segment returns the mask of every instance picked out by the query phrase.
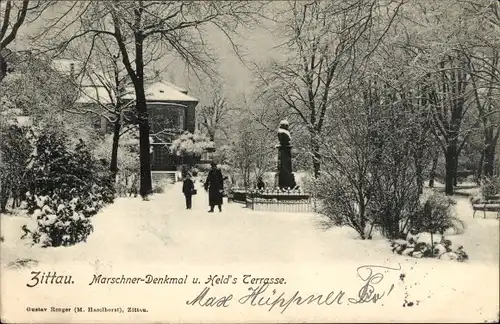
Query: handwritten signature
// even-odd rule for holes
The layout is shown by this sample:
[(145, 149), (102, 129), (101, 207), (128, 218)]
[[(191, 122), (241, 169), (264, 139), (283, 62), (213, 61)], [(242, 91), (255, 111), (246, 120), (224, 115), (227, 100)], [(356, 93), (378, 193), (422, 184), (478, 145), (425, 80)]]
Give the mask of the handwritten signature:
[(380, 272), (375, 272), (374, 268), (378, 271), (383, 269), (388, 270), (401, 270), (401, 265), (397, 268), (392, 268), (383, 266), (367, 265), (358, 267), (357, 272), (358, 275), (365, 284), (361, 288), (358, 292), (357, 298), (350, 298), (347, 300), (351, 303), (356, 304), (371, 302), (375, 303), (384, 297), (389, 295), (392, 291), (394, 287), (394, 284), (392, 284), (388, 291), (380, 293), (375, 292), (375, 288), (374, 285), (381, 283), (385, 276)]
[[(390, 294), (394, 287), (393, 283), (388, 290), (376, 290), (376, 286), (382, 283), (384, 277), (383, 270), (401, 270), (401, 266), (395, 268), (373, 265), (364, 265), (357, 268), (357, 275), (363, 283), (355, 298), (347, 298), (345, 290), (332, 290), (326, 293), (303, 295), (297, 290), (290, 298), (283, 292), (279, 293), (275, 288), (271, 290), (269, 284), (265, 284), (249, 288), (249, 293), (237, 300), (240, 305), (261, 306), (267, 306), (268, 312), (276, 308), (282, 310), (279, 312), (283, 313), (292, 305), (307, 305), (312, 304), (332, 306), (333, 305), (342, 305), (345, 301), (349, 304), (375, 303)], [(233, 294), (218, 297), (210, 294), (210, 287), (205, 287), (194, 299), (186, 301), (186, 305), (208, 307), (229, 307), (231, 302), (234, 298)]]

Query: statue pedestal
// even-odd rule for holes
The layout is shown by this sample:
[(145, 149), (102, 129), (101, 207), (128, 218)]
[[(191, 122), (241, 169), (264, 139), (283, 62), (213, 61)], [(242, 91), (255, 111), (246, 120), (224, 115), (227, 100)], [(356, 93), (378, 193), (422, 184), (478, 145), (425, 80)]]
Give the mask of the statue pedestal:
[(290, 188), (294, 188), (296, 185), (293, 173), (292, 172), (292, 164), (291, 151), (292, 147), (291, 145), (283, 146), (277, 146), (278, 152), (278, 161), (277, 172), (276, 176), (275, 181), (278, 187), (282, 189)]

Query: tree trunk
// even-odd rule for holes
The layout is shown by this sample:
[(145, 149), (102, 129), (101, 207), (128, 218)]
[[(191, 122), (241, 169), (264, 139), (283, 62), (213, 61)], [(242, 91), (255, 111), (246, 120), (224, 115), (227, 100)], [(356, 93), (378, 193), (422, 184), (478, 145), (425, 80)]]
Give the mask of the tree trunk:
[(10, 190), (12, 191), (12, 203), (11, 208), (14, 209), (17, 207), (18, 203), (18, 197), (17, 190), (15, 189)]
[(458, 155), (455, 160), (454, 170), (453, 175), (453, 186), (456, 187), (458, 186)]
[(139, 191), (141, 196), (144, 198), (152, 194), (151, 163), (150, 154), (149, 125), (147, 107), (144, 88), (144, 82), (136, 88), (136, 107), (138, 114), (139, 131), (140, 169), (140, 187)]
[(366, 208), (364, 201), (364, 197), (361, 191), (358, 193), (359, 205), (359, 219), (360, 229), (362, 230), (362, 234), (361, 232), (360, 235), (363, 240), (366, 239), (365, 231), (367, 219), (365, 214)]
[(414, 156), (415, 164), (416, 178), (417, 186), (419, 194), (422, 194), (423, 192), (423, 180), (424, 182), (423, 175), (423, 168), (420, 154), (418, 154)]
[(438, 156), (436, 155), (433, 160), (433, 161), (429, 176), (429, 187), (432, 188), (434, 187), (434, 183), (435, 179), (436, 171), (438, 163)]
[(489, 178), (493, 176), (494, 172), (495, 154), (496, 145), (493, 141), (489, 141), (486, 143), (486, 147), (484, 151), (484, 176)]
[[(147, 108), (145, 97), (141, 100), (137, 99), (137, 108), (139, 115), (139, 132), (140, 154), (140, 194), (144, 199), (152, 193), (151, 165), (150, 153), (149, 126)], [(142, 95), (144, 95), (144, 89), (142, 89)]]
[(477, 169), (476, 183), (479, 185), (481, 184), (481, 180), (483, 175), (483, 170), (485, 154), (484, 149), (481, 154), (481, 156)]
[(121, 125), (119, 117), (118, 117), (114, 124), (113, 135), (112, 150), (111, 155), (110, 170), (112, 174), (113, 180), (116, 181), (116, 178), (118, 170), (117, 164), (118, 164), (117, 158), (118, 160), (117, 154), (118, 156), (119, 142)]
[(320, 148), (319, 143), (313, 140), (312, 146), (313, 162), (313, 167), (314, 177), (317, 178), (319, 177), (320, 173), (320, 168), (321, 164), (320, 161), (321, 157), (320, 152)]
[(450, 141), (446, 149), (445, 158), (445, 167), (446, 171), (445, 178), (445, 191), (446, 195), (453, 195), (454, 191), (454, 182), (456, 177), (457, 151), (457, 145), (456, 141)]
[(7, 72), (7, 64), (5, 60), (1, 54), (0, 55), (0, 83), (5, 76)]
[(248, 189), (249, 185), (248, 177), (249, 169), (248, 165), (246, 163), (243, 172), (243, 185), (246, 191)]
[(6, 212), (6, 208), (9, 197), (10, 186), (8, 182), (5, 179), (1, 181), (0, 186), (0, 211), (1, 213), (5, 213)]
[[(138, 114), (140, 153), (140, 194), (144, 199), (152, 193), (151, 163), (150, 148), (150, 131), (148, 113), (144, 85), (144, 70), (143, 47), (144, 38), (140, 31), (136, 31), (135, 38), (135, 50), (136, 78), (134, 82), (136, 97), (136, 109)], [(136, 13), (137, 17), (136, 17), (138, 25), (140, 26), (140, 15), (143, 11), (139, 9)]]

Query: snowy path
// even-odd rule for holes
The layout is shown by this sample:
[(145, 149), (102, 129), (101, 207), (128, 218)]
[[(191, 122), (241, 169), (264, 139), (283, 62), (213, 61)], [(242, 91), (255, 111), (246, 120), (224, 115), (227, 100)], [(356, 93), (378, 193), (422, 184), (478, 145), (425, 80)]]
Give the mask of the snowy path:
[[(13, 260), (30, 258), (39, 262), (28, 269), (3, 269), (1, 281), (2, 294), (19, 294), (25, 299), (2, 305), (14, 313), (32, 301), (51, 300), (67, 301), (67, 306), (82, 305), (149, 305), (151, 313), (134, 315), (137, 320), (152, 322), (160, 320), (197, 322), (204, 321), (221, 322), (216, 312), (187, 309), (184, 302), (197, 293), (196, 286), (162, 288), (155, 286), (87, 286), (93, 273), (108, 275), (136, 275), (145, 273), (198, 276), (203, 277), (212, 274), (283, 276), (290, 282), (289, 293), (298, 290), (310, 292), (341, 288), (354, 294), (360, 289), (360, 282), (355, 270), (362, 265), (401, 266), (401, 270), (387, 277), (387, 284), (394, 282), (398, 287), (386, 302), (387, 306), (368, 305), (357, 309), (355, 315), (349, 307), (337, 308), (335, 312), (326, 308), (307, 308), (314, 318), (297, 308), (286, 316), (252, 308), (240, 308), (237, 312), (245, 312), (247, 319), (269, 321), (403, 321), (430, 321), (475, 322), (498, 317), (498, 303), (499, 223), (493, 216), (472, 218), (472, 210), (466, 198), (457, 198), (457, 215), (467, 223), (466, 234), (448, 237), (456, 244), (463, 244), (471, 260), (465, 263), (430, 259), (416, 259), (392, 254), (387, 241), (383, 237), (364, 241), (357, 239), (355, 233), (347, 227), (321, 230), (319, 215), (304, 213), (257, 212), (245, 209), (242, 205), (225, 201), (222, 212), (208, 213), (207, 195), (197, 183), (198, 193), (193, 199), (193, 209), (186, 211), (180, 183), (168, 187), (165, 193), (152, 196), (150, 201), (143, 201), (139, 198), (120, 198), (93, 218), (94, 231), (86, 242), (67, 248), (42, 248), (26, 246), (19, 238), (22, 233), (20, 228), (29, 218), (1, 215), (1, 231), (6, 241), (0, 244), (2, 268)], [(67, 271), (75, 276), (80, 294), (74, 294), (74, 290), (56, 286), (37, 289), (25, 288), (31, 269), (47, 271)], [(402, 308), (403, 300), (422, 301), (420, 307)], [(32, 321), (34, 314), (23, 313), (25, 317), (10, 316), (20, 322)], [(175, 303), (175, 312), (165, 312), (165, 300)], [(248, 287), (238, 286), (226, 292), (243, 294)], [(227, 317), (230, 323), (240, 320), (242, 313)], [(123, 323), (124, 317), (113, 317), (107, 319)], [(405, 281), (399, 279), (399, 272), (405, 275)], [(221, 294), (228, 287), (217, 287)], [(97, 319), (88, 314), (89, 323)], [(45, 322), (53, 321), (48, 313)]]
[[(128, 260), (136, 260), (140, 262), (184, 262), (191, 263), (208, 262), (293, 262), (299, 258), (319, 259), (328, 248), (322, 241), (315, 226), (316, 216), (312, 214), (286, 214), (255, 212), (247, 210), (240, 204), (224, 202), (223, 212), (208, 213), (208, 195), (198, 186), (198, 195), (193, 197), (193, 210), (186, 210), (180, 182), (167, 188), (165, 193), (152, 196), (150, 201), (145, 202), (138, 198), (121, 198), (94, 217), (93, 223), (95, 230), (89, 237), (86, 243), (67, 248), (29, 249), (17, 252), (37, 260), (43, 259), (48, 262), (92, 260), (105, 260), (110, 263)], [(22, 218), (8, 224), (13, 230), (3, 230), (7, 244), (3, 245), (4, 250), (11, 244), (22, 246), (19, 241), (19, 228), (26, 219)], [(13, 258), (5, 257), (3, 261)]]
[[(150, 201), (143, 201), (139, 198), (120, 198), (93, 218), (95, 232), (90, 235), (87, 242), (68, 248), (50, 248), (46, 249), (23, 247), (23, 243), (19, 240), (21, 224), (27, 222), (25, 217), (2, 216), (2, 234), (6, 238), (2, 246), (2, 264), (16, 259), (16, 255), (49, 262), (87, 261), (91, 263), (97, 261), (115, 262), (135, 260), (148, 263), (248, 263), (260, 262), (267, 263), (293, 263), (298, 261), (339, 262), (343, 260), (378, 261), (400, 258), (391, 254), (385, 239), (366, 241), (358, 240), (350, 228), (335, 228), (325, 231), (319, 228), (320, 216), (309, 213), (281, 213), (250, 211), (240, 204), (224, 201), (223, 212), (208, 213), (207, 194), (198, 183), (198, 195), (193, 197), (193, 210), (186, 210), (180, 182), (168, 187), (163, 194), (153, 195)], [(466, 198), (457, 198), (457, 215), (467, 223), (465, 235), (449, 236), (452, 241), (463, 245), (473, 261), (491, 263), (498, 266), (499, 242), (498, 221), (491, 214), (486, 220), (481, 217), (472, 218), (472, 211)]]
[[(292, 214), (260, 213), (247, 210), (242, 205), (225, 201), (221, 212), (208, 213), (207, 194), (198, 187), (198, 195), (193, 197), (193, 209), (186, 211), (180, 185), (176, 184), (163, 194), (154, 196), (150, 202), (121, 201), (109, 208), (107, 215), (127, 214), (127, 223), (120, 226), (136, 227), (137, 237), (127, 237), (128, 233), (134, 232), (133, 228), (129, 230), (117, 228), (112, 240), (120, 245), (125, 245), (121, 249), (127, 256), (153, 262), (157, 261), (166, 262), (208, 263), (225, 261), (225, 263), (238, 262), (293, 262), (298, 258), (311, 258), (316, 259), (322, 254), (325, 247), (314, 226), (315, 214)], [(100, 228), (110, 228), (105, 224), (106, 220), (101, 218), (95, 222), (96, 232), (89, 240), (89, 244), (101, 237)], [(157, 253), (149, 254), (141, 249), (149, 245), (154, 252), (163, 251), (160, 261)], [(141, 243), (138, 251), (134, 247), (138, 239), (148, 244)], [(116, 245), (110, 253), (116, 257)], [(302, 248), (306, 246), (316, 246), (314, 250)], [(137, 212), (131, 212), (134, 207)]]
[[(320, 228), (320, 216), (310, 213), (282, 213), (251, 211), (240, 204), (224, 201), (223, 212), (207, 213), (208, 194), (197, 184), (199, 194), (193, 197), (193, 210), (186, 210), (180, 182), (168, 187), (163, 194), (153, 195), (150, 201), (143, 201), (139, 198), (120, 198), (93, 218), (95, 232), (91, 234), (86, 243), (67, 248), (53, 248), (45, 249), (22, 247), (20, 226), (27, 219), (3, 215), (2, 230), (6, 242), (2, 243), (2, 264), (15, 260), (16, 254), (37, 260), (50, 262), (87, 261), (91, 263), (97, 260), (111, 263), (134, 260), (149, 263), (249, 263), (259, 262), (268, 263), (293, 263), (297, 260), (319, 262), (339, 262), (343, 260), (378, 261), (400, 258), (391, 254), (387, 241), (381, 238), (370, 241), (363, 241), (356, 238), (356, 234), (350, 228), (335, 228), (325, 231)], [(457, 214), (468, 224), (464, 235), (450, 236), (453, 242), (464, 245), (472, 260), (498, 265), (499, 243), (498, 220), (491, 216), (485, 220), (481, 217), (472, 218), (471, 209), (466, 198), (457, 198)]]

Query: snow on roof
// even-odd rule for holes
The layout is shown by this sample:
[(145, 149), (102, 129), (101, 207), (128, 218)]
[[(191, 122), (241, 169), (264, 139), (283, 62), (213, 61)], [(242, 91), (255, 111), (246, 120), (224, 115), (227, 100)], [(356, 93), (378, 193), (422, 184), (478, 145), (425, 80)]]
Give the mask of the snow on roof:
[(160, 83), (162, 83), (181, 92), (187, 95), (188, 91), (187, 89), (183, 88), (180, 87), (169, 82), (165, 81), (161, 81)]
[[(180, 92), (179, 88), (172, 86), (165, 82), (157, 82), (146, 88), (146, 99), (149, 101), (173, 101), (194, 102), (198, 102), (198, 100), (184, 93)], [(81, 89), (81, 94), (76, 103), (94, 103), (99, 102), (102, 104), (108, 104), (112, 103), (111, 99), (108, 92), (104, 86), (98, 85), (93, 86), (83, 86)], [(135, 97), (134, 87), (127, 87), (126, 90), (127, 94), (122, 98), (133, 100)]]
[[(186, 90), (170, 84), (170, 83), (164, 81), (160, 81), (152, 84), (145, 89), (146, 95), (146, 100), (151, 101), (179, 101), (194, 102), (198, 102), (198, 99), (188, 96)], [(134, 93), (132, 90), (130, 93), (131, 94), (124, 97), (126, 99), (134, 99), (135, 97)]]

